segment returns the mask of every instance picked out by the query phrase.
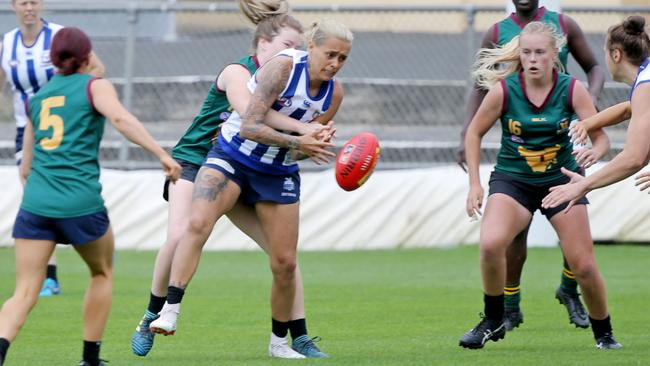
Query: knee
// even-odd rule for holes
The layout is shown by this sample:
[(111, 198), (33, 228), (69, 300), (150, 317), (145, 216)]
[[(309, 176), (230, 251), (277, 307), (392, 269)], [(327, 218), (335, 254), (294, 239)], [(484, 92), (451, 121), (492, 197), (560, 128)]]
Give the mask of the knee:
[[(192, 238), (199, 238), (207, 240), (207, 237), (210, 236), (210, 232), (212, 232), (212, 226), (208, 219), (196, 215), (192, 215), (185, 231), (185, 232), (178, 236), (178, 240), (173, 244), (176, 246), (185, 238), (189, 237)], [(196, 240), (191, 239), (193, 243)], [(199, 241), (203, 244), (202, 240), (197, 240)]]
[(506, 258), (505, 257), (505, 246), (498, 240), (495, 238), (485, 237), (481, 239), (480, 246), (480, 250), (481, 258), (486, 261), (494, 261)]
[(39, 296), (40, 286), (35, 286), (32, 288), (17, 288), (14, 293), (11, 300), (13, 300), (12, 302), (18, 303), (22, 307), (29, 311), (36, 305)]
[(105, 263), (100, 266), (95, 267), (90, 269), (91, 275), (91, 277), (96, 278), (101, 278), (103, 277), (109, 280), (112, 280), (113, 271), (112, 267), (112, 263)]
[(271, 257), (271, 269), (274, 276), (288, 277), (292, 277), (295, 275), (295, 271), (297, 267), (296, 255), (277, 255)]
[(181, 233), (176, 240), (176, 244), (180, 241), (181, 237), (185, 234), (203, 236), (208, 236), (212, 230), (213, 226), (212, 221), (208, 219), (202, 215), (192, 215), (190, 219), (185, 233)]
[(594, 257), (590, 258), (582, 258), (579, 260), (575, 261), (570, 264), (571, 270), (577, 279), (587, 279), (591, 277), (598, 272), (598, 269)]

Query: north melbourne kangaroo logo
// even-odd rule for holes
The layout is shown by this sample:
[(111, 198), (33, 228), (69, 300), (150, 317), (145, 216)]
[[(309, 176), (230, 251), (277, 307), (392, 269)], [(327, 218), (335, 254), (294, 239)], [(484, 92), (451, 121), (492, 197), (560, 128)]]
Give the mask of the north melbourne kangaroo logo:
[(295, 189), (295, 184), (292, 179), (293, 178), (287, 177), (283, 183), (283, 189), (286, 191), (294, 191)]

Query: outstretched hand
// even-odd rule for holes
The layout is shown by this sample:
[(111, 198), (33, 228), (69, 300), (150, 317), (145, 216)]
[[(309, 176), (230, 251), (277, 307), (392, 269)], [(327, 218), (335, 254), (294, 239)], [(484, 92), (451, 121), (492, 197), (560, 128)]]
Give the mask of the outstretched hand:
[(566, 184), (552, 187), (549, 189), (549, 193), (542, 201), (542, 207), (546, 209), (556, 207), (566, 202), (570, 202), (564, 211), (566, 214), (577, 201), (587, 193), (587, 191), (580, 182), (585, 178), (579, 174), (562, 167), (561, 172), (570, 178), (570, 182)]
[(326, 128), (326, 126), (318, 122), (310, 122), (308, 123), (300, 123), (300, 130), (296, 132), (298, 132), (298, 134), (303, 135), (309, 135), (314, 133), (314, 132), (318, 133), (322, 131), (322, 130)]
[(571, 124), (569, 132), (570, 139), (572, 143), (582, 145), (586, 144), (588, 139), (588, 131), (586, 127), (587, 123), (584, 121), (579, 122)]
[(298, 137), (298, 144), (299, 142), (298, 150), (302, 153), (308, 156), (315, 162), (320, 165), (329, 163), (329, 158), (335, 157), (335, 153), (326, 149), (334, 147), (334, 144), (329, 141), (323, 141), (319, 136), (322, 131), (312, 131), (312, 133), (304, 135)]
[(575, 157), (578, 164), (585, 169), (586, 169), (592, 166), (597, 162), (599, 158), (598, 153), (594, 149), (590, 148), (580, 148), (582, 149), (574, 150), (572, 153)]
[[(318, 134), (317, 133), (317, 138), (325, 142), (330, 142), (334, 139), (336, 131), (335, 122), (331, 120), (326, 124), (324, 125), (321, 124), (321, 128)], [(320, 124), (321, 123), (315, 122), (311, 122), (314, 123)]]
[(639, 186), (639, 190), (642, 191), (646, 190), (646, 189), (650, 188), (650, 172), (645, 172), (635, 176), (635, 180), (636, 180), (635, 186)]

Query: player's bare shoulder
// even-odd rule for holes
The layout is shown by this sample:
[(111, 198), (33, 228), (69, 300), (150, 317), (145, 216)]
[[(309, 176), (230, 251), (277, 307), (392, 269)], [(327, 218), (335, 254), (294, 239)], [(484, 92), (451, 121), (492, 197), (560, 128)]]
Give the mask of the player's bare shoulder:
[(261, 67), (256, 74), (257, 88), (256, 92), (259, 91), (261, 95), (275, 99), (285, 87), (291, 74), (291, 71), (293, 67), (293, 62), (292, 58), (281, 55), (274, 57)]

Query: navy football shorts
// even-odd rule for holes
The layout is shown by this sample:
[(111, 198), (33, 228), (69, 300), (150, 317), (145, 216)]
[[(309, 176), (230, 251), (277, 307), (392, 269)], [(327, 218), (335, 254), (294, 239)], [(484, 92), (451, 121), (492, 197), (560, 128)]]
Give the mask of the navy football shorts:
[(20, 209), (16, 218), (13, 230), (13, 237), (17, 239), (48, 240), (63, 244), (82, 245), (98, 239), (106, 233), (110, 225), (110, 222), (106, 211), (82, 216), (67, 218), (53, 218), (37, 215), (24, 210)]
[(237, 162), (228, 155), (216, 144), (208, 154), (203, 166), (215, 169), (222, 173), (229, 179), (236, 183), (241, 189), (240, 199), (244, 204), (251, 205), (261, 201), (278, 203), (279, 204), (292, 204), (298, 202), (300, 197), (300, 176), (298, 171), (284, 175), (274, 175), (257, 171)]

